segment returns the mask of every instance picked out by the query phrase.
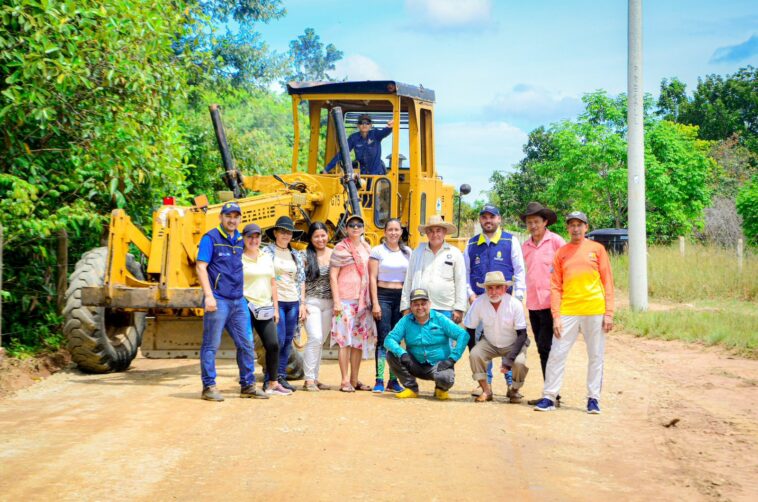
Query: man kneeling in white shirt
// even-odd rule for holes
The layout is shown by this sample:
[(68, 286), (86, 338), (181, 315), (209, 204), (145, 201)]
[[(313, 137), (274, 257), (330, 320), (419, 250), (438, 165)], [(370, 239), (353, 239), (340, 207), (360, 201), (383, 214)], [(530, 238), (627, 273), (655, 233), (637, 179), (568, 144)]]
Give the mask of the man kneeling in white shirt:
[(512, 370), (513, 382), (507, 393), (510, 403), (520, 403), (523, 396), (519, 393), (529, 369), (526, 365), (526, 355), (528, 344), (526, 321), (522, 304), (506, 292), (512, 281), (506, 281), (502, 272), (494, 271), (486, 274), (484, 283), (476, 284), (486, 290), (486, 294), (478, 297), (472, 304), (464, 319), (464, 324), (471, 334), (481, 321), (483, 325), (483, 336), (470, 352), (470, 363), (473, 374), (473, 379), (478, 381), (484, 392), (474, 400), (478, 402), (492, 401), (493, 397), (491, 386), (487, 382), (486, 366), (494, 357), (504, 357), (501, 368), (501, 372)]

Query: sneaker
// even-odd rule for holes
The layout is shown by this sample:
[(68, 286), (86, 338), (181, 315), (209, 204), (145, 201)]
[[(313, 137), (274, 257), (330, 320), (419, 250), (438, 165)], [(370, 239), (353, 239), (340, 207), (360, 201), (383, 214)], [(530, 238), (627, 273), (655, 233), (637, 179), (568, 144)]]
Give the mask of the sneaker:
[(278, 383), (283, 387), (288, 390), (292, 392), (296, 391), (295, 387), (290, 384), (282, 375), (278, 379)]
[(398, 393), (403, 391), (404, 389), (399, 383), (397, 379), (392, 379), (388, 381), (387, 390), (394, 393)]
[(434, 395), (434, 397), (438, 399), (439, 400), (447, 400), (449, 399), (449, 395), (448, 391), (443, 390), (439, 388), (435, 388)]
[(384, 381), (381, 379), (377, 379), (374, 386), (372, 390), (372, 392), (377, 393), (383, 393), (385, 390)]
[[(528, 405), (533, 406), (537, 404), (541, 401), (542, 398), (538, 398), (536, 399), (528, 400), (527, 403)], [(561, 397), (559, 394), (556, 398), (555, 405), (556, 409), (561, 407)]]
[(224, 398), (218, 390), (216, 386), (204, 387), (202, 391), (201, 397), (203, 400), (207, 400), (211, 401), (220, 402), (224, 401)]
[(289, 396), (293, 392), (287, 389), (277, 382), (278, 383), (269, 383), (265, 391), (266, 394), (270, 396), (272, 395), (277, 396)]
[(597, 399), (591, 398), (588, 399), (587, 408), (587, 413), (590, 414), (601, 414)]
[(396, 394), (396, 397), (402, 399), (412, 398), (416, 398), (418, 397), (418, 393), (414, 391), (409, 388), (405, 388), (402, 392)]
[(535, 411), (551, 411), (555, 410), (554, 402), (547, 398), (542, 398), (537, 404), (534, 408)]
[(240, 397), (244, 398), (269, 399), (269, 396), (264, 392), (256, 388), (255, 384), (250, 384), (252, 385), (245, 386), (241, 388)]

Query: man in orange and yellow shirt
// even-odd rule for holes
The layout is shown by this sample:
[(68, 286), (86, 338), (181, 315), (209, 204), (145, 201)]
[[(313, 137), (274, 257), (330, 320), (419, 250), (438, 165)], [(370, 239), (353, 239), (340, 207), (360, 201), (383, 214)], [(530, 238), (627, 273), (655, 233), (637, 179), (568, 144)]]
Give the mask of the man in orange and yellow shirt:
[(605, 248), (600, 244), (585, 238), (588, 228), (588, 218), (583, 212), (575, 211), (568, 214), (566, 220), (570, 241), (558, 250), (555, 256), (551, 278), (551, 308), (554, 330), (552, 345), (546, 369), (543, 397), (534, 408), (538, 411), (552, 411), (562, 384), (567, 356), (577, 338), (580, 328), (584, 336), (588, 354), (587, 390), (588, 394), (587, 412), (591, 414), (601, 413), (598, 402), (602, 384), (605, 334), (613, 328), (614, 287), (610, 262)]

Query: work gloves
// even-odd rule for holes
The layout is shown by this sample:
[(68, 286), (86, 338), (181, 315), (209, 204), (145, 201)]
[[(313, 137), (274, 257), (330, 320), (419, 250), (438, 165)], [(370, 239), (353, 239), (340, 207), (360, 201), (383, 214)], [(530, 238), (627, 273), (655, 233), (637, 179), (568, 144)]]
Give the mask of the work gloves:
[(438, 371), (443, 371), (454, 368), (455, 362), (455, 361), (449, 358), (438, 363), (437, 368)]
[(403, 366), (409, 370), (411, 369), (412, 363), (412, 359), (410, 355), (406, 352), (400, 358), (400, 362)]

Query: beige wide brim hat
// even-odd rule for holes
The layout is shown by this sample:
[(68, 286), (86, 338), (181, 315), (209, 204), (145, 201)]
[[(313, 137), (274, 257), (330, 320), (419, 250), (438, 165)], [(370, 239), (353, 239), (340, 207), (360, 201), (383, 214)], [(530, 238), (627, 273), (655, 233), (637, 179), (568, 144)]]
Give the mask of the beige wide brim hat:
[(417, 228), (421, 234), (425, 234), (428, 228), (436, 227), (440, 227), (445, 229), (448, 235), (457, 232), (457, 228), (454, 224), (447, 222), (443, 219), (441, 215), (431, 215), (425, 225), (421, 225)]
[(485, 288), (492, 285), (503, 285), (509, 288), (513, 283), (513, 281), (507, 281), (501, 271), (494, 271), (486, 273), (484, 283), (477, 283), (477, 286), (481, 288)]

